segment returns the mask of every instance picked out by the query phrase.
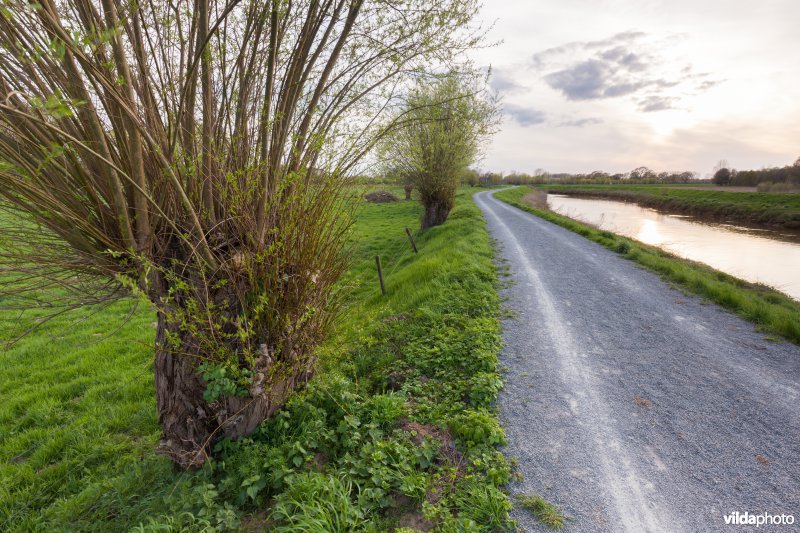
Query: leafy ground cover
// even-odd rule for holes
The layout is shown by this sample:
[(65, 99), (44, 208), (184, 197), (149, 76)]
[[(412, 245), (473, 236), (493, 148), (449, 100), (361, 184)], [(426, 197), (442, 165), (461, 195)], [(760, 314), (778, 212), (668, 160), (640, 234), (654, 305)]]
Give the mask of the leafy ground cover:
[(626, 185), (545, 185), (541, 187), (552, 193), (589, 197), (597, 197), (634, 202), (648, 207), (713, 219), (737, 222), (744, 224), (758, 224), (789, 229), (800, 229), (800, 194), (783, 193), (733, 192), (700, 189), (693, 187), (671, 187), (652, 185)]
[[(154, 405), (152, 368), (153, 312), (144, 304), (130, 316), (131, 300), (77, 318), (56, 317), (0, 355), (0, 530), (195, 531), (255, 530), (296, 531), (387, 531), (404, 528), (450, 531), (490, 531), (511, 528), (510, 503), (500, 487), (510, 479), (511, 468), (498, 448), (505, 440), (492, 405), (501, 386), (496, 359), (501, 344), (493, 251), (483, 221), (468, 192), (459, 192), (457, 205), (446, 224), (415, 235), (420, 254), (412, 254), (403, 229), (418, 227), (420, 212), (415, 201), (363, 205), (354, 230), (359, 243), (344, 285), (350, 289), (336, 333), (321, 350), (318, 376), (276, 417), (242, 442), (218, 442), (216, 458), (197, 471), (177, 472), (168, 460), (153, 454), (159, 434)], [(0, 312), (0, 337), (10, 338), (19, 330), (19, 315)], [(381, 254), (388, 295), (380, 295), (373, 256)]]
[[(689, 293), (697, 294), (718, 304), (757, 324), (763, 331), (779, 335), (794, 343), (800, 344), (800, 303), (773, 289), (744, 281), (696, 262), (677, 257), (662, 250), (619, 235), (592, 227), (551, 211), (533, 207), (522, 199), (531, 191), (526, 187), (515, 187), (498, 192), (495, 196), (511, 205), (566, 228), (606, 247), (658, 274)], [(742, 196), (747, 193), (735, 193)]]

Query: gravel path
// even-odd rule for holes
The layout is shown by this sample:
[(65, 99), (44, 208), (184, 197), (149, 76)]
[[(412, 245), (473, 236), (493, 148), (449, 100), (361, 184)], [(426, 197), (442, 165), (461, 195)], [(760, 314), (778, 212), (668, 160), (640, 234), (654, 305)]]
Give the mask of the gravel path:
[[(513, 285), (503, 291), (516, 317), (503, 322), (505, 345), (502, 357), (506, 384), (498, 402), (508, 438), (507, 454), (518, 459), (523, 480), (512, 485), (511, 492), (541, 494), (570, 516), (568, 531), (698, 531), (749, 530), (743, 526), (726, 526), (723, 516), (733, 512), (794, 514), (795, 526), (760, 527), (758, 531), (794, 531), (800, 527), (800, 346), (767, 341), (750, 323), (673, 288), (656, 275), (581, 236), (500, 202), (488, 191), (474, 197), (485, 216), (491, 235), (499, 242), (501, 259), (509, 265)], [(523, 531), (546, 530), (524, 511), (513, 511)]]

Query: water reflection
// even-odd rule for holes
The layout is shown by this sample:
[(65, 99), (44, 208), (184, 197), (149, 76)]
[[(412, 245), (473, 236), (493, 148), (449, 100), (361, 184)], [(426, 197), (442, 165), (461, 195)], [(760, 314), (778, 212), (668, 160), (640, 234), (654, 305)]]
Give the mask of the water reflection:
[(762, 283), (776, 288), (800, 301), (800, 234), (702, 222), (682, 215), (668, 215), (632, 204), (606, 200), (576, 198), (550, 194), (548, 198), (548, 205), (555, 211), (610, 231), (628, 236), (650, 245), (657, 246), (683, 257), (704, 263), (712, 267), (749, 281)]
[(659, 225), (656, 220), (642, 220), (642, 225), (637, 234), (636, 239), (648, 244), (655, 245), (659, 245), (664, 242), (664, 238), (659, 229)]

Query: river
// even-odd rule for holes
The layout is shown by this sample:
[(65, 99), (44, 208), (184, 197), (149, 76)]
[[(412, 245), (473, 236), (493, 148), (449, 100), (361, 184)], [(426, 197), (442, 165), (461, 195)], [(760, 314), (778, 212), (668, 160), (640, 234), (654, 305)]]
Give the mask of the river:
[(706, 222), (684, 215), (666, 214), (634, 204), (608, 200), (578, 198), (561, 195), (549, 194), (547, 199), (550, 209), (564, 215), (663, 249), (681, 257), (697, 261), (742, 279), (770, 286), (800, 301), (800, 233), (760, 229), (735, 225)]

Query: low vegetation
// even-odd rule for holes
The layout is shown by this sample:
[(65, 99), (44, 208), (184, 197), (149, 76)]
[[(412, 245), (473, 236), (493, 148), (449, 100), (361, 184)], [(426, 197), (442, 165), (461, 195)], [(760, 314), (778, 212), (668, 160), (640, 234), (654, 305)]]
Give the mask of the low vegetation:
[[(59, 316), (0, 355), (0, 530), (81, 530), (192, 531), (199, 530), (350, 531), (390, 531), (403, 527), (449, 531), (487, 531), (511, 529), (509, 501), (500, 488), (510, 477), (510, 467), (496, 447), (505, 441), (492, 404), (501, 386), (496, 360), (500, 345), (496, 280), (492, 250), (482, 217), (466, 192), (461, 192), (447, 223), (415, 235), (419, 253), (413, 254), (403, 231), (419, 220), (420, 208), (415, 202), (363, 203), (352, 236), (359, 243), (343, 284), (351, 288), (349, 302), (332, 338), (318, 351), (320, 369), (305, 391), (294, 396), (280, 413), (242, 441), (219, 440), (213, 458), (196, 471), (178, 471), (166, 458), (153, 454), (160, 432), (155, 413), (152, 354), (155, 313), (144, 304), (126, 322), (133, 300), (119, 301), (96, 315), (85, 313), (77, 324)], [(383, 257), (387, 295), (380, 296), (373, 256)], [(3, 311), (0, 318), (2, 333), (13, 327), (17, 315)]]
[(706, 298), (757, 324), (763, 331), (780, 335), (792, 342), (800, 344), (800, 303), (777, 291), (761, 285), (749, 283), (701, 264), (680, 258), (659, 249), (619, 235), (592, 227), (551, 211), (535, 208), (522, 200), (530, 191), (525, 186), (500, 191), (496, 197), (514, 206), (571, 230), (620, 254), (657, 273), (686, 291)]
[(711, 219), (729, 221), (745, 224), (758, 224), (789, 229), (800, 229), (800, 195), (796, 194), (734, 192), (698, 189), (690, 187), (673, 187), (638, 185), (545, 185), (541, 187), (549, 192), (574, 196), (605, 198), (634, 202), (644, 206)]
[(399, 198), (391, 192), (387, 191), (372, 191), (364, 195), (364, 199), (369, 202), (376, 203), (386, 203), (395, 202), (399, 201)]
[(536, 518), (549, 527), (553, 529), (562, 529), (566, 523), (566, 517), (553, 505), (549, 503), (543, 498), (537, 495), (519, 495), (516, 499), (520, 507), (526, 509), (532, 513)]
[(534, 208), (544, 210), (548, 209), (547, 197), (547, 193), (544, 191), (536, 189), (532, 189), (524, 195), (521, 200), (526, 204)]
[(758, 183), (757, 192), (787, 193), (800, 193), (800, 183), (782, 182), (777, 182), (766, 181)]

